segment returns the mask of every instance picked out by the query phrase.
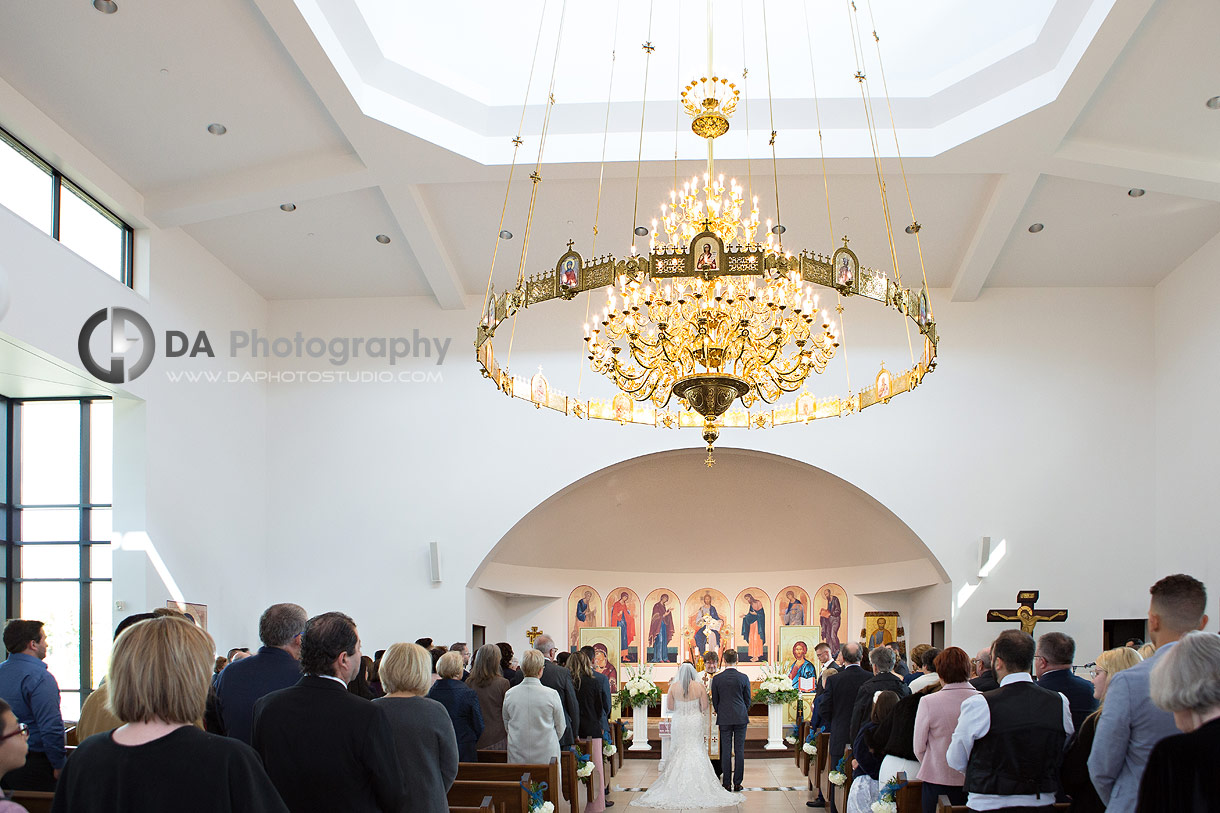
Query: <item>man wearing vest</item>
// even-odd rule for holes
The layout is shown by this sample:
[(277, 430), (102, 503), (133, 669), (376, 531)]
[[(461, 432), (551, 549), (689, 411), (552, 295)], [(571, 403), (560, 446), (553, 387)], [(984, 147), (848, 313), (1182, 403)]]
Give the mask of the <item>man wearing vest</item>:
[(970, 811), (1049, 811), (1059, 786), (1059, 772), (1065, 745), (1074, 730), (1068, 700), (1061, 694), (1039, 687), (1030, 676), (1036, 644), (1031, 636), (1015, 629), (1001, 632), (993, 646), (993, 666), (1000, 688), (968, 698), (961, 706), (961, 713), (946, 756), (949, 766), (964, 773)]

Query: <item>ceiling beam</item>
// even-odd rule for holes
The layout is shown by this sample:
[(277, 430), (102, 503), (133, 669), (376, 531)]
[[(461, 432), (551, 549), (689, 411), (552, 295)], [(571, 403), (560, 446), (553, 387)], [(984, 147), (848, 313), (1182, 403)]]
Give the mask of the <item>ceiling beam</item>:
[(1068, 178), (1123, 187), (1137, 187), (1154, 192), (1220, 202), (1220, 166), (1213, 162), (1203, 162), (1166, 154), (1126, 149), (1102, 143), (1068, 139), (1046, 163), (1047, 173)]
[(355, 154), (345, 154), (313, 156), (253, 168), (219, 178), (209, 179), (186, 187), (176, 186), (171, 189), (154, 190), (145, 197), (146, 214), (153, 223), (162, 228), (175, 227), (276, 207), (284, 203), (298, 203), (376, 186), (373, 174)]
[(972, 301), (976, 299), (987, 280), (1033, 191), (1039, 176), (1037, 172), (1017, 172), (998, 177), (989, 200), (983, 211), (954, 280), (951, 291), (951, 301)]
[(404, 187), (393, 185), (382, 186), (382, 192), (425, 278), (428, 282), (440, 307), (447, 310), (464, 309), (466, 305), (464, 288), (436, 227), (435, 221), (418, 185), (411, 184)]

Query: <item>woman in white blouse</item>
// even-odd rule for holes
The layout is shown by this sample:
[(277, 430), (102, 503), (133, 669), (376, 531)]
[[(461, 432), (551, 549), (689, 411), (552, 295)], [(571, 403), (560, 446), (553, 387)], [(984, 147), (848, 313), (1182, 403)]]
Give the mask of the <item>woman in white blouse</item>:
[(503, 722), (507, 737), (508, 763), (544, 764), (561, 753), (559, 741), (567, 726), (560, 697), (556, 691), (541, 684), (539, 678), (542, 672), (544, 660), (542, 653), (532, 649), (521, 655), (521, 668), (524, 678), (521, 683), (508, 690), (503, 700)]

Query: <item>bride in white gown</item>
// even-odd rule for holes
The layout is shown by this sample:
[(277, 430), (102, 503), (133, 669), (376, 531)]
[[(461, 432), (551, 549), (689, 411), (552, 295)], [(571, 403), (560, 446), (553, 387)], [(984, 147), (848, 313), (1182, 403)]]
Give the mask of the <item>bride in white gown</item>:
[(672, 711), (670, 743), (667, 752), (664, 770), (653, 785), (641, 796), (631, 801), (632, 806), (668, 809), (689, 809), (726, 807), (743, 804), (745, 795), (725, 790), (713, 771), (704, 738), (708, 730), (708, 695), (690, 663), (682, 663), (675, 680), (670, 684), (666, 703)]

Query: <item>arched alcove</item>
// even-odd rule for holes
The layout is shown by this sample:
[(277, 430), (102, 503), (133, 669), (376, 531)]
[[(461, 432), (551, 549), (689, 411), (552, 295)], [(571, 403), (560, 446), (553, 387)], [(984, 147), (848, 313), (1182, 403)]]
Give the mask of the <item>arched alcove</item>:
[(800, 584), (811, 593), (827, 582), (841, 584), (850, 598), (843, 631), (858, 630), (866, 609), (898, 610), (906, 620), (914, 613), (926, 615), (928, 591), (948, 592), (949, 578), (937, 558), (906, 523), (868, 493), (829, 472), (791, 458), (751, 450), (719, 449), (715, 468), (704, 467), (702, 449), (682, 449), (651, 454), (620, 462), (577, 480), (543, 501), (517, 521), (490, 551), (467, 585), (474, 591), (488, 591), (504, 602), (506, 626), (514, 631), (536, 625), (560, 638), (567, 634), (567, 599), (575, 585), (589, 584), (602, 594), (619, 587), (629, 587), (642, 597), (662, 586), (686, 598), (693, 590), (715, 587), (730, 597), (755, 584), (775, 598), (776, 585)]

